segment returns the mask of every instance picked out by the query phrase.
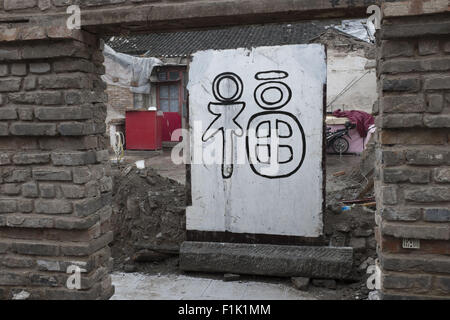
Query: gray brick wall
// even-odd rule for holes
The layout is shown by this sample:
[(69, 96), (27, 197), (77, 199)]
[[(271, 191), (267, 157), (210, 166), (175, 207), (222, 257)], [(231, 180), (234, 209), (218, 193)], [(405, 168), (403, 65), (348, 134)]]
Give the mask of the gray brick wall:
[[(55, 38), (48, 36), (57, 29), (42, 29), (48, 38), (39, 42), (0, 42), (0, 269), (0, 299), (9, 299), (22, 290), (28, 291), (33, 299), (88, 299), (109, 298), (113, 292), (109, 274), (111, 264), (108, 243), (113, 239), (109, 224), (112, 183), (108, 161), (108, 153), (104, 150), (107, 143), (105, 136), (106, 101), (105, 86), (100, 77), (104, 72), (100, 49), (101, 43), (91, 35), (80, 32), (71, 39), (64, 32)], [(81, 274), (81, 290), (70, 290), (65, 286), (68, 278), (67, 267), (72, 264), (78, 264), (87, 271)], [(29, 6), (39, 1), (5, 1), (5, 6)]]
[[(379, 128), (377, 160), (377, 179), (376, 184), (378, 225), (377, 229), (378, 251), (382, 272), (382, 290), (384, 299), (404, 299), (425, 298), (438, 299), (450, 297), (450, 121), (450, 53), (449, 28), (450, 16), (448, 12), (433, 16), (425, 16), (391, 17), (385, 18), (378, 36), (378, 46), (379, 112), (376, 121)], [(401, 243), (404, 238), (420, 239), (420, 249), (404, 249)]]
[(127, 109), (134, 109), (134, 104), (133, 93), (129, 89), (113, 85), (107, 85), (107, 90), (106, 90), (108, 97), (108, 107), (112, 108), (115, 112), (124, 116)]

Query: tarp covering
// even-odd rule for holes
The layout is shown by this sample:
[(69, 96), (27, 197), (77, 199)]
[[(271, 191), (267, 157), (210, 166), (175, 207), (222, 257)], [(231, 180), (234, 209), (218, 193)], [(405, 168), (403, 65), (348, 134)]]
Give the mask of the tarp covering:
[(341, 111), (341, 109), (339, 109), (333, 112), (333, 116), (338, 117), (344, 117), (348, 118), (351, 122), (356, 124), (356, 128), (358, 132), (361, 137), (366, 137), (369, 130), (369, 127), (374, 124), (374, 118), (372, 115), (362, 111), (356, 110), (345, 111)]
[(162, 61), (156, 58), (151, 57), (147, 58), (136, 57), (117, 52), (105, 44), (104, 51), (104, 55), (105, 59), (104, 63), (105, 67), (105, 75), (102, 76), (102, 79), (109, 84), (129, 88), (131, 92), (145, 94), (150, 94), (150, 76), (154, 66), (163, 65)]

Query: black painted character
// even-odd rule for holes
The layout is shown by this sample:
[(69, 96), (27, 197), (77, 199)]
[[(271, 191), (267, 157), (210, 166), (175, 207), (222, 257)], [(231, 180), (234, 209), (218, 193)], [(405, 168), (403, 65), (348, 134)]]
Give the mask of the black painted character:
[(247, 130), (247, 137), (246, 141), (247, 153), (251, 168), (255, 174), (268, 178), (280, 178), (287, 177), (295, 173), (301, 166), (305, 158), (306, 144), (304, 132), (299, 120), (291, 113), (278, 110), (286, 106), (290, 101), (292, 96), (292, 92), (289, 86), (280, 80), (288, 77), (288, 73), (284, 71), (277, 70), (273, 71), (258, 72), (255, 76), (255, 78), (264, 82), (257, 86), (254, 92), (254, 98), (257, 105), (266, 111), (255, 114), (249, 119)]
[(213, 102), (209, 103), (208, 108), (209, 112), (216, 116), (202, 136), (202, 140), (205, 142), (212, 138), (219, 132), (221, 132), (223, 141), (222, 156), (222, 177), (226, 179), (231, 177), (233, 172), (234, 152), (234, 135), (239, 137), (243, 135), (243, 130), (236, 120), (245, 108), (245, 102), (239, 102), (243, 92), (243, 83), (239, 76), (234, 73), (228, 72), (219, 74), (214, 80), (212, 87), (213, 95), (218, 102)]

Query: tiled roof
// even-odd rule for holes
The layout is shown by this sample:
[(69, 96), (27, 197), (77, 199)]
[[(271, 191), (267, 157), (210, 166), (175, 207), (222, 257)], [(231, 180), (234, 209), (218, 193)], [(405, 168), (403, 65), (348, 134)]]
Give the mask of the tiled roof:
[(326, 26), (330, 26), (330, 21), (310, 21), (306, 22), (283, 24), (273, 24), (242, 26), (217, 29), (176, 32), (157, 33), (124, 37), (115, 36), (108, 39), (107, 44), (115, 50), (119, 52), (130, 54), (139, 55), (146, 53), (147, 56), (160, 57), (175, 56), (173, 57), (188, 56), (196, 51), (210, 49), (226, 49), (242, 47), (249, 47), (307, 43), (311, 39), (320, 35), (326, 30)]

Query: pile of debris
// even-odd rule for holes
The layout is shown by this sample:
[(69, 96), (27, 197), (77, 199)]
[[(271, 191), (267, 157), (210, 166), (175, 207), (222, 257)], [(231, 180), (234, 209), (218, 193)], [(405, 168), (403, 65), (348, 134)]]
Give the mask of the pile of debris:
[(340, 174), (332, 173), (328, 175), (327, 184), (327, 207), (324, 217), (324, 229), (325, 237), (331, 246), (346, 246), (353, 247), (354, 251), (354, 258), (352, 274), (352, 278), (360, 283), (353, 284), (361, 287), (357, 292), (360, 297), (367, 297), (369, 290), (366, 285), (366, 281), (370, 274), (367, 274), (367, 268), (375, 263), (376, 255), (376, 242), (374, 233), (376, 204), (374, 194), (375, 150), (374, 143), (370, 142), (361, 156), (359, 163), (353, 167), (347, 168), (345, 174)]
[(114, 270), (134, 271), (138, 264), (134, 262), (153, 262), (165, 260), (178, 255), (180, 245), (185, 239), (185, 187), (177, 182), (159, 175), (151, 168), (138, 169), (131, 165), (124, 168), (116, 166), (112, 170), (114, 179), (113, 200), (113, 213), (112, 222), (114, 230), (114, 240), (112, 244), (112, 255), (114, 259)]

